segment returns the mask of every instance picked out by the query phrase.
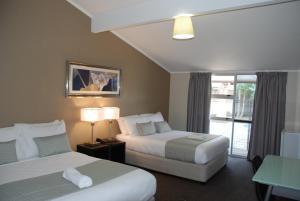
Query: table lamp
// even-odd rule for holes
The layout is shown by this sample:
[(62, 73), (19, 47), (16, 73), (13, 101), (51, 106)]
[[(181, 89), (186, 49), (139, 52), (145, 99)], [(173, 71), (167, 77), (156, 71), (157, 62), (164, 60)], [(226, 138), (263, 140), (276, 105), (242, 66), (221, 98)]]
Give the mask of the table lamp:
[(93, 145), (94, 141), (94, 126), (96, 122), (104, 120), (103, 109), (101, 108), (82, 108), (81, 111), (81, 121), (83, 121), (90, 122), (92, 127), (92, 131), (91, 142)]
[(112, 139), (111, 134), (112, 120), (117, 119), (119, 119), (120, 112), (120, 108), (116, 107), (103, 107), (103, 118), (107, 120), (108, 120), (109, 124), (109, 135)]

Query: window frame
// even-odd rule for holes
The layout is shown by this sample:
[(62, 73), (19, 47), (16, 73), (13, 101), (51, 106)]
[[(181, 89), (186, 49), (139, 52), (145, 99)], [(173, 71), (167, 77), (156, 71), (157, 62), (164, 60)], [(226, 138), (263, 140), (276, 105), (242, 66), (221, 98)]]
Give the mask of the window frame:
[[(235, 119), (236, 99), (236, 88), (238, 83), (253, 83), (257, 84), (257, 82), (251, 81), (238, 81), (237, 79), (238, 75), (257, 75), (254, 73), (248, 73), (244, 72), (246, 73), (213, 73), (212, 76), (234, 76), (234, 79), (233, 83), (234, 87), (234, 91), (233, 95), (217, 94), (212, 94), (211, 92), (211, 102), (212, 98), (221, 99), (231, 99), (233, 100), (232, 107), (232, 116), (231, 118), (219, 117), (211, 117), (210, 115), (209, 119), (212, 120), (221, 121), (232, 122), (231, 140), (230, 145), (230, 153), (228, 153), (232, 156), (245, 158), (242, 156), (232, 154), (233, 148), (234, 128), (235, 123), (247, 123), (252, 124), (253, 119), (251, 120), (247, 120)], [(211, 82), (213, 83), (214, 81), (212, 80)], [(249, 139), (247, 139), (248, 143), (249, 141)], [(222, 81), (218, 81), (216, 82), (220, 82)], [(248, 137), (249, 138), (249, 134)]]

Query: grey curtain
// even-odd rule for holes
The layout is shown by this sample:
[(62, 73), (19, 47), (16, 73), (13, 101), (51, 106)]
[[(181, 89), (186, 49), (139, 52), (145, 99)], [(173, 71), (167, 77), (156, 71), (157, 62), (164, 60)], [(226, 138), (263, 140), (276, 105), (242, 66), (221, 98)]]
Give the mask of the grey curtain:
[(209, 131), (209, 118), (210, 108), (211, 86), (211, 73), (191, 73), (190, 77), (188, 95), (187, 121), (187, 131), (194, 132), (204, 133), (208, 133)]
[(278, 155), (280, 151), (280, 144), (281, 132), (284, 128), (285, 118), (286, 92), (287, 73), (285, 72), (258, 72), (257, 75), (257, 81), (252, 121), (252, 125), (249, 146), (248, 159), (251, 160), (257, 155), (263, 158), (268, 154), (273, 154)]

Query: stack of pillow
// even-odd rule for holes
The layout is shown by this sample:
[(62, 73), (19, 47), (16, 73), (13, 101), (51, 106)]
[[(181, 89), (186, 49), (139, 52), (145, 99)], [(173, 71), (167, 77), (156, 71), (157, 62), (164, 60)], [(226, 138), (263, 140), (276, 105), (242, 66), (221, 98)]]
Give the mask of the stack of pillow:
[(59, 121), (57, 120), (49, 123), (31, 124), (16, 124), (12, 127), (0, 128), (0, 165), (9, 163), (14, 162), (26, 160), (35, 158), (48, 156), (71, 151), (70, 145), (69, 144), (64, 121)]
[(150, 114), (133, 115), (129, 116), (121, 117), (118, 119), (118, 123), (122, 134), (138, 136), (142, 136), (149, 135), (157, 133), (162, 133), (171, 131), (171, 129), (169, 125), (164, 119), (161, 113), (159, 111), (158, 113)]

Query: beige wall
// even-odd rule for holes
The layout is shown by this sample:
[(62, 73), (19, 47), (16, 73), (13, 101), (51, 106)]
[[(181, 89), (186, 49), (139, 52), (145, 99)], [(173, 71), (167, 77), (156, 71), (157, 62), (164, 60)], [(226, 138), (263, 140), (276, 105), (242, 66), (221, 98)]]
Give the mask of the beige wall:
[[(90, 139), (90, 125), (80, 121), (80, 108), (84, 107), (105, 106), (119, 106), (121, 110), (121, 115), (161, 111), (167, 119), (168, 115), (170, 74), (159, 66), (109, 32), (94, 34), (90, 32), (90, 19), (73, 6), (63, 0), (28, 0), (24, 1), (16, 0), (0, 0), (0, 89), (1, 93), (0, 104), (0, 127), (9, 126), (16, 122), (45, 122), (63, 118), (66, 122), (68, 131), (73, 147), (78, 143), (84, 142)], [(122, 69), (121, 86), (121, 96), (116, 98), (66, 98), (64, 95), (66, 60), (74, 60), (97, 65), (117, 67)], [(95, 134), (101, 137), (108, 136), (108, 129), (107, 122), (101, 122), (96, 125)], [(118, 127), (115, 121), (114, 133), (118, 132)]]
[[(187, 108), (187, 97), (189, 78), (189, 73), (177, 73), (179, 74), (173, 73), (175, 74), (171, 74), (170, 85), (170, 93), (169, 116), (169, 120), (172, 127), (181, 130), (186, 130)], [(288, 75), (287, 89), (286, 108), (286, 119), (285, 126), (287, 130), (300, 132), (300, 72), (289, 72)]]
[(286, 109), (286, 119), (285, 126), (286, 130), (300, 132), (300, 72), (292, 72), (288, 74), (287, 90)]

